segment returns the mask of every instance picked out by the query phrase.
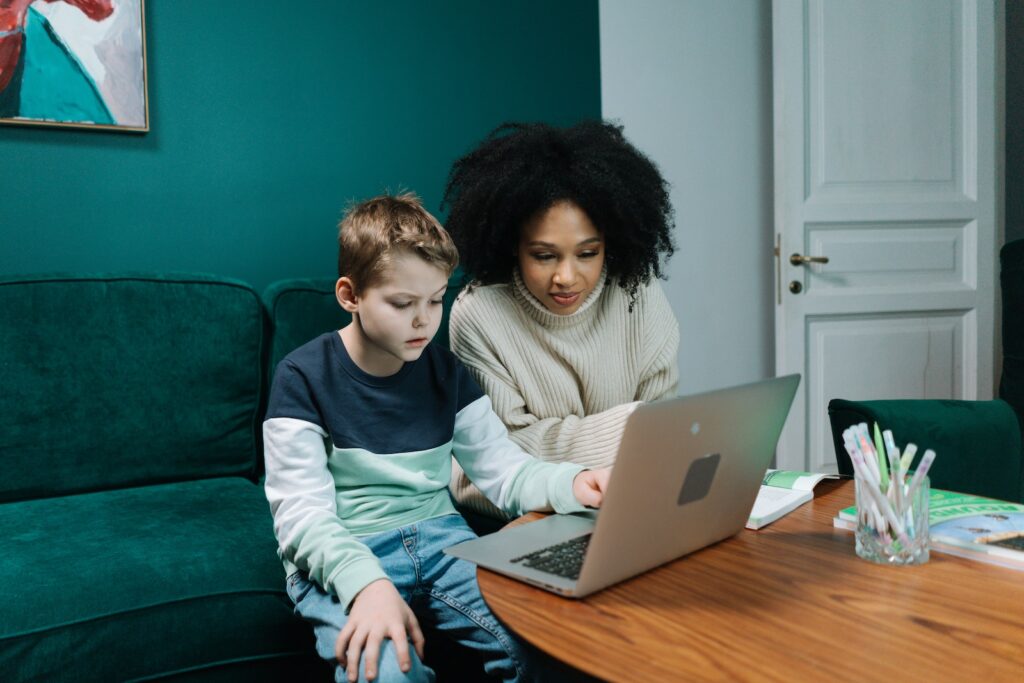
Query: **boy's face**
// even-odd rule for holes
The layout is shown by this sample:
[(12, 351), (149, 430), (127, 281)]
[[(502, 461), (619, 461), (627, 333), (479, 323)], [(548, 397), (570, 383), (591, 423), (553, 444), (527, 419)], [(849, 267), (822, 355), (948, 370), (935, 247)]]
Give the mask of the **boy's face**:
[(398, 372), (404, 363), (418, 359), (439, 328), (442, 316), (442, 299), (448, 282), (445, 271), (413, 254), (398, 254), (388, 272), (375, 284), (366, 288), (358, 295), (353, 295), (349, 278), (341, 278), (336, 288), (340, 304), (354, 316), (353, 323), (342, 330), (342, 337), (351, 356), (360, 368), (372, 375), (385, 376)]

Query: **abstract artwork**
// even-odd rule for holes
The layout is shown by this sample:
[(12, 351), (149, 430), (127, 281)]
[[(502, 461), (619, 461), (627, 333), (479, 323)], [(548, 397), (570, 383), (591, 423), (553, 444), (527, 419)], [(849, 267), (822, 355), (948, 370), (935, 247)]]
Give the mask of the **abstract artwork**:
[(67, 126), (143, 132), (149, 130), (145, 56), (144, 0), (0, 0), (0, 123)]

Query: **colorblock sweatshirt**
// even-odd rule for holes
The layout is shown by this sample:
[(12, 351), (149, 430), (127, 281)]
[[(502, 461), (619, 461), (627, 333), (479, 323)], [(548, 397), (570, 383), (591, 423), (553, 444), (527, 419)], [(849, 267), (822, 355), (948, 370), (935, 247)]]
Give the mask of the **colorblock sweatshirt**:
[(394, 376), (370, 376), (355, 365), (337, 332), (324, 334), (292, 352), (277, 366), (263, 428), (266, 469), (265, 491), (271, 507), (280, 556), (289, 574), (301, 569), (325, 589), (335, 593), (346, 607), (364, 586), (386, 576), (374, 554), (358, 538), (456, 512), (448, 490), (453, 458), (491, 503), (511, 516), (531, 510), (583, 511), (572, 492), (572, 480), (584, 468), (578, 465), (546, 463), (533, 458), (512, 442), (486, 396), (464, 366), (448, 350), (429, 344), (418, 360), (407, 363)]

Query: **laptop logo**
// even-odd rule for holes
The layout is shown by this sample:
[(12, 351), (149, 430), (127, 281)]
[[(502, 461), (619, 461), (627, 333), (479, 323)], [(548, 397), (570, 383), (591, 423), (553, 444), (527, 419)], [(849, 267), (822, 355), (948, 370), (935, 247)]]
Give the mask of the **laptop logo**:
[(709, 491), (720, 461), (720, 453), (711, 453), (700, 457), (691, 463), (681, 488), (677, 502), (680, 506), (703, 499)]
[(700, 423), (696, 421), (692, 423), (690, 430), (691, 434), (695, 436), (700, 432)]

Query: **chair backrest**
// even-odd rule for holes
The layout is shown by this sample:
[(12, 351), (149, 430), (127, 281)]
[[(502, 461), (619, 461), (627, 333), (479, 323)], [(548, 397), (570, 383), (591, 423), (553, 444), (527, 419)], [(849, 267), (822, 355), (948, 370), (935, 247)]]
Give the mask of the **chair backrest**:
[(843, 444), (842, 433), (849, 426), (863, 422), (891, 430), (897, 445), (902, 451), (907, 443), (915, 443), (920, 449), (911, 467), (916, 467), (926, 448), (934, 449), (938, 455), (930, 471), (932, 487), (1007, 500), (1024, 502), (1024, 460), (1022, 456), (1019, 423), (1013, 409), (1005, 401), (901, 400), (854, 401), (835, 399), (829, 402), (828, 409), (839, 471), (843, 474), (853, 474), (852, 464)]
[[(325, 332), (339, 329), (351, 322), (351, 316), (340, 307), (335, 297), (335, 279), (290, 279), (272, 283), (262, 295), (274, 330), (270, 356), (269, 372), (271, 377), (279, 361), (296, 348)], [(443, 318), (438, 332), (432, 343), (449, 346), (448, 321), (451, 307), (468, 278), (457, 268), (449, 280), (447, 291), (443, 300)]]
[(265, 319), (258, 295), (245, 283), (206, 275), (131, 275), (57, 276), (0, 279), (0, 457), (4, 475), (0, 481), (0, 502), (157, 483), (233, 475), (254, 477), (259, 454), (258, 433), (263, 387)]
[(1024, 428), (1024, 238), (1005, 244), (1001, 250), (1000, 257), (1001, 269), (1000, 276), (1002, 296), (1002, 329), (1003, 363), (998, 395), (1013, 407)]

